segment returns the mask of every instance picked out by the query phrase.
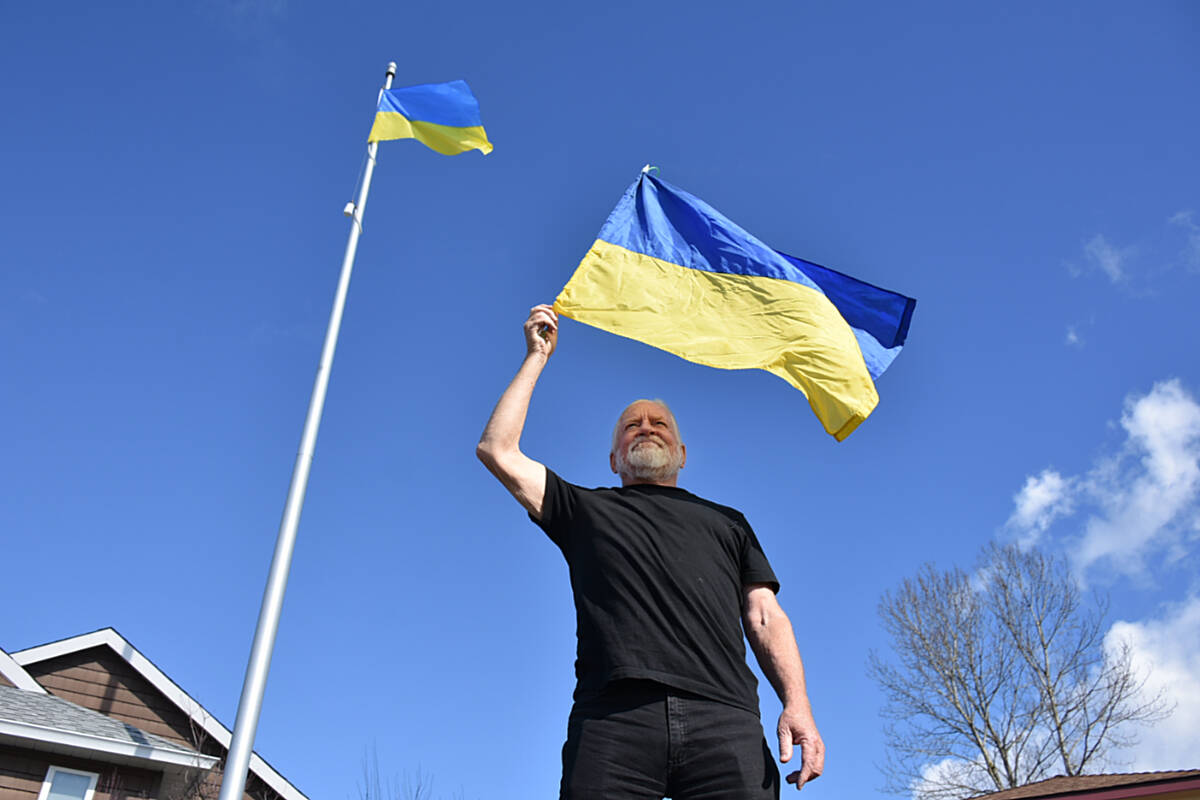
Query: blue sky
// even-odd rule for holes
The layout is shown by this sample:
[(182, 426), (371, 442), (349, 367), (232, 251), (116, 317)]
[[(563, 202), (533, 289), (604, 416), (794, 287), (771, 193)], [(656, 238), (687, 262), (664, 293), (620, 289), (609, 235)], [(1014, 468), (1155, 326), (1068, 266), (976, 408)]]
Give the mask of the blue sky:
[[(1194, 768), (1200, 706), (1200, 329), (1194, 312), (1200, 295), (1200, 10), (1192, 3), (808, 3), (403, 4), (217, 0), (211, 2), (9, 5), (0, 28), (0, 76), (7, 124), (0, 126), (0, 273), (5, 563), (0, 644), (7, 652), (111, 625), (230, 726), (349, 225), (340, 211), (353, 192), (386, 62), (398, 61), (397, 86), (465, 78), (476, 92), (495, 152), (446, 158), (409, 141), (381, 145), (256, 748), (314, 800), (354, 799), (364, 754), (374, 746), (384, 773), (432, 774), (439, 794), (508, 799), (554, 796), (572, 683), (574, 624), (565, 567), (555, 549), (472, 456), (488, 412), (523, 356), (520, 325), (531, 305), (553, 299), (644, 162), (778, 248), (919, 298), (907, 347), (879, 383), (879, 409), (842, 445), (825, 435), (801, 395), (768, 373), (714, 371), (569, 321), (533, 402), (523, 448), (576, 484), (608, 485), (607, 444), (614, 416), (631, 398), (664, 396), (676, 410), (690, 454), (681, 485), (746, 512), (774, 565), (806, 659), (813, 705), (829, 749), (827, 772), (806, 797), (877, 796), (884, 756), (878, 693), (864, 673), (868, 650), (885, 645), (874, 611), (880, 595), (925, 563), (970, 565), (982, 543), (1023, 537), (1070, 558), (1083, 582), (1112, 595), (1110, 622), (1179, 705), (1176, 715), (1119, 758), (1118, 769)], [(764, 690), (764, 717), (771, 727), (779, 705)]]

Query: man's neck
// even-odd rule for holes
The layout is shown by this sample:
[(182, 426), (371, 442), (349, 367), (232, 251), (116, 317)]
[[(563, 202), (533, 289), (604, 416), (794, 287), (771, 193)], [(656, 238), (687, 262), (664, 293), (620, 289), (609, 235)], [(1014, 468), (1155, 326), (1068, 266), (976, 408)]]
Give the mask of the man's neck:
[(650, 485), (677, 488), (677, 473), (661, 480), (644, 479), (629, 477), (621, 475), (623, 488), (638, 485)]

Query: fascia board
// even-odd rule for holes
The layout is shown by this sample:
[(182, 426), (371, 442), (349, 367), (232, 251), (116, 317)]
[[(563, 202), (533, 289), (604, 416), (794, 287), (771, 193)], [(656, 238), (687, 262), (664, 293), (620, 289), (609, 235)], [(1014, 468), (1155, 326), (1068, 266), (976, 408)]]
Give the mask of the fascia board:
[(27, 671), (6, 652), (0, 649), (0, 674), (9, 680), (16, 688), (43, 694), (48, 694), (45, 688), (29, 675)]
[(1087, 793), (1081, 793), (1076, 796), (1090, 800), (1119, 800), (1150, 795), (1160, 795), (1165, 796), (1175, 793), (1181, 793), (1200, 789), (1200, 778), (1192, 778), (1180, 781), (1151, 783), (1138, 785), (1138, 784), (1092, 790)]

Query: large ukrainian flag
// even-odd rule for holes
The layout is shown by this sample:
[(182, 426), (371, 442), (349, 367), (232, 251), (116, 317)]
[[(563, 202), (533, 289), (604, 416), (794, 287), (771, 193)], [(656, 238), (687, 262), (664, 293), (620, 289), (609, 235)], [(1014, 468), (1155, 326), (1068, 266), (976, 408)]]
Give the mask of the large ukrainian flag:
[(841, 442), (869, 415), (879, 401), (873, 380), (887, 368), (904, 343), (915, 301), (772, 249), (701, 200), (643, 171), (612, 212), (591, 248), (555, 302), (557, 312), (590, 325), (658, 347), (691, 361), (724, 369), (760, 368), (777, 375), (804, 393), (825, 430)]
[(478, 103), (465, 81), (458, 80), (440, 84), (431, 84), (386, 90), (381, 94), (376, 117), (368, 138), (369, 142), (406, 138), (415, 138), (441, 154), (453, 155), (477, 148), (485, 155), (493, 150), (482, 125)]

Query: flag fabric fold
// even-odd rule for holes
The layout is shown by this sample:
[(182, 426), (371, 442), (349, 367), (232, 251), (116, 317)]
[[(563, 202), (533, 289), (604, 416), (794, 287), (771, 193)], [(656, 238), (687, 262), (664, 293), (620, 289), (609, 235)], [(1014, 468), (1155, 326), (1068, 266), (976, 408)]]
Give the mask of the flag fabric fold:
[(422, 85), (382, 91), (376, 116), (368, 138), (369, 142), (407, 138), (414, 138), (443, 155), (454, 155), (478, 148), (485, 155), (493, 150), (482, 125), (478, 102), (465, 81), (457, 80), (445, 83)]
[(901, 294), (881, 288), (815, 263), (776, 251), (815, 283), (835, 306), (854, 332), (870, 375), (874, 381), (887, 369), (903, 347), (916, 301)]
[(694, 362), (724, 369), (760, 368), (777, 375), (804, 393), (825, 430), (841, 442), (873, 411), (879, 399), (874, 384), (904, 344), (915, 301), (804, 260), (775, 251), (703, 201), (644, 171), (625, 193), (555, 303), (556, 311), (577, 321), (652, 345)]

